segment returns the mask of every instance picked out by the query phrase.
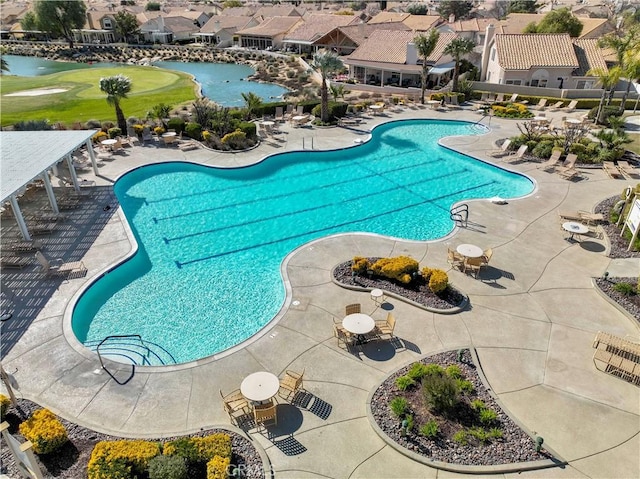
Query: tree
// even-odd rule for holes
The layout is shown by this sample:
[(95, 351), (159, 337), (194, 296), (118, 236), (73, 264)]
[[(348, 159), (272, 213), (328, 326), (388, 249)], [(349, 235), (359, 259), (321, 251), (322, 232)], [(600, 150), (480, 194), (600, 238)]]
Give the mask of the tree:
[(127, 131), (126, 119), (120, 105), (121, 100), (127, 98), (127, 94), (131, 91), (132, 86), (131, 79), (121, 74), (109, 77), (104, 77), (99, 80), (99, 86), (101, 91), (107, 94), (107, 103), (115, 108), (118, 126), (123, 133)]
[(335, 53), (329, 50), (324, 49), (317, 52), (314, 56), (312, 66), (315, 70), (319, 71), (321, 75), (321, 123), (327, 123), (329, 119), (328, 99), (327, 76), (331, 73), (341, 70), (344, 67), (342, 62)]
[(223, 3), (223, 9), (238, 7), (242, 7), (243, 5), (241, 1), (239, 0), (228, 0), (224, 2)]
[[(607, 92), (617, 84), (621, 75), (621, 71), (620, 67), (615, 67), (611, 69), (600, 68), (589, 70), (586, 75), (597, 77), (598, 79), (598, 83), (602, 85), (603, 91), (598, 108), (595, 120), (597, 125), (602, 122), (602, 113), (606, 98), (607, 98)], [(607, 106), (611, 101), (611, 95), (607, 102)]]
[(422, 59), (421, 82), (421, 103), (425, 104), (425, 94), (428, 71), (429, 71), (428, 58), (436, 47), (439, 37), (439, 33), (436, 29), (431, 29), (428, 36), (421, 34), (412, 39), (418, 54)]
[(124, 10), (123, 10), (114, 14), (115, 26), (115, 31), (127, 42), (135, 35), (139, 34), (140, 32), (136, 16)]
[(4, 58), (2, 57), (0, 57), (0, 71), (10, 71), (8, 64)]
[(439, 15), (446, 19), (447, 19), (452, 15), (454, 15), (455, 19), (462, 19), (468, 16), (470, 12), (473, 8), (473, 2), (469, 1), (449, 0), (442, 0), (439, 4), (437, 11)]
[(145, 10), (148, 11), (160, 11), (161, 7), (160, 3), (154, 2), (150, 2), (145, 6)]
[(627, 87), (621, 101), (621, 110), (623, 114), (626, 107), (626, 103), (630, 90), (633, 81), (637, 82), (640, 81), (640, 55), (637, 51), (629, 50), (624, 54), (624, 66), (622, 70), (622, 75), (627, 79)]
[(444, 48), (444, 53), (452, 56), (455, 62), (454, 69), (453, 82), (452, 91), (457, 92), (458, 88), (458, 80), (461, 58), (472, 52), (475, 46), (474, 42), (469, 39), (459, 37), (454, 39)]
[(416, 3), (409, 5), (407, 8), (407, 13), (411, 14), (412, 15), (427, 15), (429, 10), (428, 5), (427, 5), (423, 3)]
[(340, 98), (344, 99), (344, 98), (346, 91), (344, 85), (330, 85), (330, 90), (332, 95), (334, 99), (334, 101), (337, 101), (339, 97)]
[(514, 0), (509, 3), (507, 11), (509, 13), (535, 13), (540, 6), (536, 0)]
[(251, 119), (254, 113), (259, 109), (262, 104), (262, 98), (252, 92), (247, 93), (241, 93), (242, 96), (245, 102), (246, 107), (247, 111), (247, 120)]
[(62, 37), (69, 42), (69, 48), (73, 48), (74, 37), (73, 30), (82, 28), (85, 24), (86, 18), (86, 6), (83, 0), (69, 0), (59, 1), (37, 0), (34, 5), (34, 10), (37, 21), (36, 22), (39, 30), (49, 33), (55, 37)]
[(20, 20), (20, 24), (23, 31), (33, 31), (38, 30), (36, 13), (32, 10), (30, 10), (25, 13), (24, 17)]
[(565, 7), (557, 10), (553, 10), (546, 15), (538, 24), (532, 23), (525, 28), (524, 33), (547, 33), (551, 34), (556, 33), (568, 33), (572, 37), (579, 37), (583, 29), (583, 25), (578, 18), (573, 15), (569, 9)]

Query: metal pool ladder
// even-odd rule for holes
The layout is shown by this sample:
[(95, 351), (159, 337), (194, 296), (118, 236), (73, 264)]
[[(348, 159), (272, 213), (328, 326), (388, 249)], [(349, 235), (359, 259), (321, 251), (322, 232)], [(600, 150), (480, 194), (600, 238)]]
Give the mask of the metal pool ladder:
[(469, 209), (467, 204), (463, 203), (454, 207), (450, 211), (450, 219), (454, 221), (457, 226), (466, 227), (468, 221)]

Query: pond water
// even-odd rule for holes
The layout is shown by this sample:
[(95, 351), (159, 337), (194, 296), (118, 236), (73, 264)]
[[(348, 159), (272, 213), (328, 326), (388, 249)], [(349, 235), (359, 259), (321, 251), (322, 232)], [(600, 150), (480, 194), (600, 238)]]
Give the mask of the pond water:
[[(193, 75), (202, 88), (202, 95), (223, 106), (244, 106), (243, 93), (252, 92), (261, 97), (264, 102), (275, 101), (289, 91), (284, 88), (274, 84), (249, 81), (245, 79), (255, 71), (247, 65), (209, 63), (158, 62), (154, 66), (188, 73)], [(120, 64), (103, 62), (89, 63), (80, 63), (55, 61), (34, 57), (10, 55), (3, 56), (9, 67), (9, 74), (29, 77), (47, 75), (64, 71), (93, 68), (116, 67)]]

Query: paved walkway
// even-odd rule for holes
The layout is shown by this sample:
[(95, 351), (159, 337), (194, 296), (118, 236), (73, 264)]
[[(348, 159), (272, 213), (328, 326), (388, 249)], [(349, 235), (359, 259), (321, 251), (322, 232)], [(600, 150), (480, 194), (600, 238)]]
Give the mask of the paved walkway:
[[(162, 369), (138, 368), (131, 382), (121, 387), (100, 370), (96, 356), (71, 346), (63, 334), (63, 322), (68, 320), (70, 298), (93, 276), (132, 250), (120, 216), (114, 214), (99, 231), (83, 259), (89, 270), (89, 277), (62, 283), (44, 302), (2, 361), (19, 386), (19, 395), (36, 401), (66, 418), (103, 432), (135, 437), (187, 433), (218, 424), (229, 424), (217, 391), (237, 389), (243, 377), (258, 369), (280, 374), (286, 369), (305, 370), (305, 386), (317, 399), (308, 410), (283, 405), (275, 439), (251, 434), (267, 451), (277, 478), (431, 478), (460, 477), (457, 473), (440, 471), (410, 460), (387, 445), (372, 429), (365, 414), (368, 393), (391, 372), (425, 354), (474, 346), (491, 388), (515, 418), (570, 464), (566, 467), (520, 473), (522, 478), (640, 478), (638, 455), (640, 448), (640, 389), (593, 368), (591, 343), (598, 330), (639, 337), (640, 327), (595, 291), (591, 280), (609, 269), (605, 240), (568, 243), (559, 227), (557, 209), (591, 209), (599, 200), (621, 192), (627, 182), (609, 179), (601, 170), (584, 170), (585, 180), (570, 183), (527, 162), (504, 166), (530, 175), (538, 183), (534, 194), (501, 206), (484, 200), (470, 203), (470, 226), (441, 241), (421, 243), (350, 234), (334, 236), (306, 244), (288, 256), (282, 266), (290, 292), (279, 320), (258, 339), (226, 356), (201, 360), (197, 364)], [(385, 343), (369, 344), (358, 358), (340, 349), (332, 335), (333, 317), (341, 317), (345, 303), (359, 302), (374, 309), (368, 294), (344, 290), (331, 283), (331, 267), (356, 255), (371, 256), (411, 255), (425, 265), (447, 269), (446, 244), (468, 242), (494, 248), (492, 263), (479, 281), (451, 269), (450, 280), (469, 295), (471, 307), (457, 315), (432, 314), (392, 299), (397, 333), (407, 347), (395, 348)], [(166, 148), (134, 147), (124, 159), (102, 165), (99, 183), (108, 184), (126, 169), (152, 161), (187, 159), (213, 165), (234, 166), (252, 163), (274, 152), (310, 147), (311, 138), (316, 149), (343, 147), (367, 137), (367, 128), (391, 118), (434, 117), (478, 120), (482, 117), (468, 110), (444, 113), (423, 109), (407, 109), (402, 112), (371, 119), (362, 127), (351, 129), (288, 129), (285, 144), (265, 144), (246, 154), (215, 154), (207, 151), (179, 152)], [(516, 121), (492, 119), (491, 132), (484, 136), (447, 138), (444, 144), (483, 159), (495, 140), (517, 134)], [(637, 261), (611, 265), (635, 278), (639, 272)]]

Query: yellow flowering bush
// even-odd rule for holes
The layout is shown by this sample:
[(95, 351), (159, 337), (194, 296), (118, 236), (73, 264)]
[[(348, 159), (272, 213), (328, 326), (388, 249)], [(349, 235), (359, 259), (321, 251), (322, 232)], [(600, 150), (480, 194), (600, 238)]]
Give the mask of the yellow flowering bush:
[(433, 269), (430, 276), (428, 284), (430, 290), (434, 293), (439, 293), (443, 291), (447, 288), (448, 284), (448, 276), (446, 272), (442, 270), (438, 269)]
[(211, 138), (212, 134), (208, 130), (204, 130), (203, 132), (202, 130), (202, 137), (205, 142), (208, 142)]
[(154, 133), (158, 136), (163, 135), (161, 134), (165, 133), (165, 129), (164, 128), (160, 126), (156, 126), (154, 129)]
[(34, 452), (38, 454), (48, 454), (53, 452), (68, 441), (67, 432), (64, 426), (52, 412), (46, 409), (38, 409), (27, 420), (20, 424), (19, 431), (25, 439), (32, 442)]
[(134, 131), (136, 135), (142, 135), (144, 130), (144, 125), (140, 124), (134, 124), (133, 127)]
[(223, 136), (221, 140), (222, 144), (230, 146), (232, 148), (236, 148), (240, 146), (245, 143), (246, 139), (246, 133), (245, 133), (239, 129), (235, 131), (227, 134)]
[(352, 261), (352, 271), (358, 274), (364, 274), (370, 269), (371, 265), (368, 259), (363, 257), (355, 256)]
[(106, 132), (102, 131), (99, 131), (93, 135), (92, 138), (93, 143), (99, 143), (104, 140), (108, 137)]
[(232, 453), (231, 438), (228, 434), (221, 433), (217, 433), (204, 437), (196, 437), (192, 438), (192, 442), (194, 443), (200, 459), (206, 461), (210, 460), (217, 456), (225, 458), (230, 458)]
[(434, 270), (426, 266), (422, 268), (421, 273), (422, 276), (425, 282), (428, 283), (429, 279), (430, 279), (431, 275)]
[(224, 479), (228, 478), (227, 473), (231, 461), (230, 457), (222, 457), (215, 455), (207, 464), (207, 479)]
[(88, 479), (121, 479), (130, 478), (132, 474), (142, 474), (146, 472), (149, 460), (160, 454), (160, 444), (156, 442), (145, 441), (141, 440), (119, 440), (117, 441), (102, 441), (96, 444), (92, 452), (87, 469)]
[(375, 274), (381, 276), (397, 280), (405, 284), (407, 284), (411, 282), (415, 273), (417, 273), (419, 266), (418, 261), (406, 256), (400, 256), (393, 258), (382, 258), (376, 261), (371, 267)]
[(4, 419), (7, 410), (10, 404), (10, 400), (7, 396), (0, 394), (0, 418)]

